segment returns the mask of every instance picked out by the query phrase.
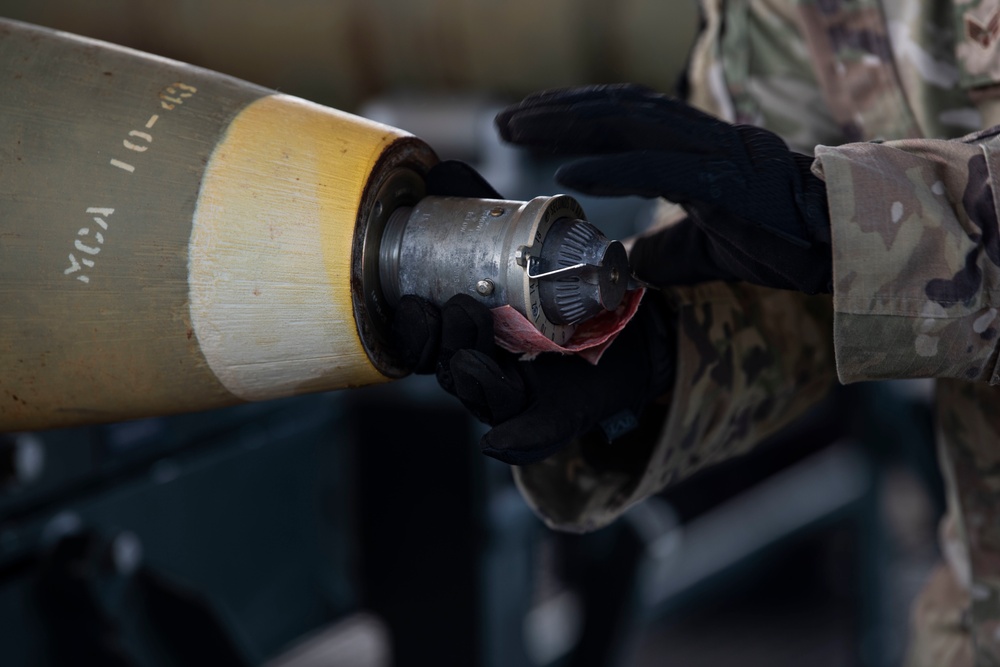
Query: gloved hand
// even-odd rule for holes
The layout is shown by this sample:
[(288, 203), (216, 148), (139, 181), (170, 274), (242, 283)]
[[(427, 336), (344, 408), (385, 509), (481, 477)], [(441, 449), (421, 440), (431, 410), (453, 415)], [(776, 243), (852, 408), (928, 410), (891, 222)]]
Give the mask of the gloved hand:
[(670, 388), (673, 379), (675, 325), (671, 324), (669, 310), (659, 294), (648, 294), (639, 310), (595, 366), (577, 356), (546, 353), (531, 361), (518, 361), (518, 357), (495, 346), (492, 315), (487, 308), (470, 295), (455, 295), (440, 309), (424, 299), (410, 295), (402, 297), (393, 321), (393, 337), (405, 363), (417, 373), (436, 373), (439, 384), (462, 401), (475, 417), (494, 427), (481, 438), (482, 452), (509, 464), (523, 465), (547, 458), (576, 438), (600, 426), (610, 441), (636, 426), (643, 407)]
[(619, 195), (660, 196), (684, 206), (689, 218), (653, 236), (638, 240), (631, 254), (632, 267), (639, 278), (656, 285), (689, 284), (710, 280), (741, 280), (767, 286), (813, 293), (831, 292), (832, 264), (825, 184), (809, 171), (813, 159), (790, 151), (777, 135), (757, 127), (727, 124), (674, 99), (631, 83), (550, 91), (532, 95), (497, 115), (496, 123), (502, 137), (509, 142), (558, 154), (589, 155), (561, 167), (555, 175), (560, 184), (591, 195)]
[[(528, 363), (495, 346), (492, 315), (488, 309), (469, 295), (458, 295), (439, 308), (424, 299), (411, 295), (402, 296), (392, 323), (394, 343), (406, 368), (419, 374), (436, 373), (440, 386), (460, 399), (473, 415), (494, 428), (481, 439), (482, 452), (509, 464), (522, 465), (545, 459), (577, 437), (600, 427), (609, 441), (634, 428), (644, 406), (669, 389), (673, 379), (675, 347), (675, 325), (669, 321), (672, 315), (662, 296), (648, 293), (639, 311), (595, 366), (574, 355), (544, 354)], [(426, 176), (428, 195), (502, 198), (474, 169), (459, 161), (446, 161), (434, 166)]]

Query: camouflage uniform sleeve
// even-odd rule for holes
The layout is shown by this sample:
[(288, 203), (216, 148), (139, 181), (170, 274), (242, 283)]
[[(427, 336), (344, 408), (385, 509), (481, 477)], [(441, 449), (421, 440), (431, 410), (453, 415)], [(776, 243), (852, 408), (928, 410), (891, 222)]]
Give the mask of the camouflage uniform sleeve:
[(553, 528), (578, 532), (596, 529), (612, 521), (633, 504), (700, 469), (742, 453), (800, 415), (821, 399), (834, 381), (833, 360), (830, 332), (832, 308), (828, 297), (810, 297), (790, 291), (768, 289), (745, 284), (710, 283), (688, 288), (673, 288), (668, 293), (676, 308), (678, 324), (677, 372), (666, 422), (657, 441), (637, 455), (642, 457), (632, 474), (594, 467), (583, 454), (578, 442), (542, 463), (515, 469), (515, 478), (529, 504)]
[(944, 377), (998, 384), (997, 353), (1000, 299), (1000, 244), (994, 181), (1000, 173), (1000, 127), (954, 141), (910, 140), (882, 143), (859, 143), (817, 148), (816, 170), (827, 182), (833, 241), (834, 307), (834, 336), (838, 374), (842, 382), (889, 378)]
[[(942, 465), (949, 493), (949, 519), (954, 522), (955, 535), (944, 535), (943, 545), (957, 583), (967, 591), (965, 605), (957, 598), (951, 606), (966, 613), (962, 628), (973, 639), (978, 665), (1000, 665), (1000, 521), (1000, 447), (1000, 391), (990, 385), (952, 380), (941, 380), (937, 389), (936, 421), (942, 452)], [(937, 609), (944, 612), (949, 606), (942, 600)], [(948, 553), (956, 546), (958, 553)]]
[[(745, 285), (716, 283), (669, 291), (678, 313), (678, 371), (667, 414), (659, 434), (641, 442), (615, 443), (621, 447), (636, 447), (635, 464), (626, 471), (593, 466), (577, 442), (545, 462), (514, 470), (515, 478), (529, 504), (553, 528), (575, 531), (594, 530), (612, 521), (633, 504), (696, 471), (746, 451), (820, 401), (835, 380), (832, 341), (832, 308), (829, 299)], [(704, 28), (690, 56), (690, 103), (723, 119), (760, 125), (778, 133), (796, 150), (809, 153), (818, 142), (843, 142), (842, 129), (827, 110), (823, 91), (807, 56), (809, 50), (798, 8), (795, 3), (701, 0)], [(674, 216), (661, 211), (661, 222)]]

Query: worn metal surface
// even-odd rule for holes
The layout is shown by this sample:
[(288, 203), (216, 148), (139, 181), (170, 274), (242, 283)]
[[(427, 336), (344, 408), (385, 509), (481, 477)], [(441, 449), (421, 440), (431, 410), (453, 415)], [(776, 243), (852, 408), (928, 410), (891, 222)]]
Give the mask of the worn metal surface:
[[(561, 219), (578, 220), (585, 217), (578, 203), (571, 197), (558, 195), (551, 197), (537, 197), (528, 202), (454, 197), (426, 197), (413, 207), (392, 218), (386, 228), (380, 256), (382, 286), (389, 303), (394, 305), (402, 294), (418, 294), (440, 305), (456, 294), (465, 293), (477, 298), (489, 308), (510, 305), (534, 324), (540, 333), (559, 344), (565, 343), (575, 331), (575, 325), (558, 318), (555, 300), (544, 303), (539, 280), (530, 277), (529, 269), (535, 266), (529, 258), (540, 259), (550, 229)], [(487, 282), (493, 285), (489, 290), (482, 286)]]
[(477, 297), (490, 309), (510, 304), (554, 340), (573, 334), (571, 327), (603, 311), (617, 308), (625, 293), (629, 272), (628, 258), (621, 243), (608, 240), (597, 228), (582, 219), (584, 213), (575, 200), (565, 196), (535, 198), (530, 202), (452, 197), (426, 197), (413, 206), (400, 206), (388, 217), (381, 240), (378, 277), (387, 302), (393, 306), (403, 294), (418, 294), (440, 305), (455, 294), (464, 293)]

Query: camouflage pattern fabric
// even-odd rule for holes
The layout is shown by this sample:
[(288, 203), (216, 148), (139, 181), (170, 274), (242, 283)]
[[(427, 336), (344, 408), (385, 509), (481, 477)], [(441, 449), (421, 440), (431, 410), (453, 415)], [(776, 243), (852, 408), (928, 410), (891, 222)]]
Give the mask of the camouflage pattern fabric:
[(952, 570), (944, 565), (940, 565), (934, 571), (915, 603), (912, 613), (912, 624), (914, 637), (908, 649), (905, 663), (906, 667), (965, 667), (973, 664), (972, 646), (968, 636), (968, 619), (969, 593), (956, 579)]
[[(954, 563), (953, 572), (967, 571), (968, 585), (968, 626), (978, 665), (1000, 665), (1000, 416), (1000, 379), (997, 364), (1000, 301), (994, 296), (1000, 275), (1000, 235), (993, 181), (1000, 165), (1000, 127), (954, 141), (914, 140), (818, 148), (818, 169), (828, 183), (834, 250), (835, 343), (839, 377), (845, 382), (893, 377), (934, 377), (939, 378), (936, 409), (951, 504), (964, 541), (964, 562)], [(939, 624), (918, 624), (917, 630), (940, 633), (936, 641), (918, 634), (915, 640), (937, 655), (958, 636)], [(973, 655), (971, 648), (955, 655)]]
[(829, 108), (847, 141), (857, 141), (874, 136), (873, 128), (877, 128), (879, 133), (894, 137), (914, 137), (920, 135), (909, 104), (901, 89), (887, 27), (880, 4), (874, 0), (810, 1), (802, 5), (805, 31)]
[(677, 372), (670, 409), (662, 435), (639, 478), (591, 468), (577, 447), (570, 447), (546, 461), (514, 470), (516, 479), (529, 503), (551, 527), (571, 531), (589, 531), (607, 524), (633, 504), (704, 467), (742, 453), (807, 410), (826, 393), (834, 380), (830, 301), (828, 296), (808, 297), (802, 294), (741, 284), (709, 283), (699, 286), (669, 290), (679, 314)]
[(688, 74), (690, 90), (687, 101), (694, 106), (729, 122), (735, 122), (735, 111), (727, 87), (719, 45), (719, 37), (723, 31), (724, 0), (701, 0), (701, 13), (704, 26), (702, 31), (692, 48)]
[(839, 144), (849, 139), (844, 130), (844, 123), (833, 114), (821, 72), (815, 71), (800, 8), (793, 3), (777, 0), (754, 0), (747, 2), (727, 2), (726, 29), (720, 39), (719, 52), (723, 61), (727, 88), (736, 111), (735, 121), (765, 127), (781, 135), (792, 149), (811, 155), (815, 144)]
[(958, 518), (968, 559), (962, 565), (968, 568), (968, 589), (971, 605), (966, 611), (976, 658), (976, 665), (1000, 665), (1000, 519), (1000, 397), (1000, 391), (987, 384), (942, 379), (938, 384), (937, 418), (938, 426), (947, 455)]
[[(936, 377), (940, 444), (954, 528), (943, 542), (952, 567), (935, 574), (915, 608), (911, 665), (1000, 665), (1000, 397), (997, 350), (1000, 337), (1000, 229), (997, 218), (1000, 139), (995, 129), (947, 142), (1000, 119), (1000, 0), (703, 0), (705, 30), (695, 45), (690, 68), (692, 104), (729, 121), (756, 123), (782, 135), (796, 151), (817, 153), (816, 172), (827, 180), (834, 237), (833, 342), (837, 372), (842, 382), (890, 378)], [(530, 504), (554, 527), (586, 531), (608, 523), (632, 504), (703, 467), (748, 450), (755, 442), (803, 412), (823, 394), (833, 372), (829, 335), (830, 301), (746, 286), (712, 284), (689, 290), (671, 290), (680, 312), (678, 375), (666, 424), (640, 476), (591, 469), (576, 449), (514, 473)]]
[[(938, 432), (954, 530), (942, 541), (952, 567), (934, 576), (915, 606), (912, 645), (908, 661), (912, 665), (1000, 665), (1000, 540), (996, 539), (1000, 483), (994, 470), (1000, 446), (1000, 392), (991, 386), (1000, 382), (996, 371), (997, 311), (993, 298), (1000, 261), (995, 193), (997, 131), (991, 130), (955, 141), (940, 141), (979, 127), (997, 89), (996, 25), (990, 26), (997, 2), (921, 2), (886, 0), (881, 5), (882, 26), (864, 4), (826, 0), (802, 5), (818, 69), (844, 73), (824, 85), (836, 117), (846, 118), (852, 102), (856, 105), (854, 120), (859, 139), (885, 139), (898, 141), (817, 148), (817, 170), (827, 179), (834, 239), (835, 346), (839, 377), (844, 382), (893, 377), (938, 377)], [(865, 35), (837, 36), (838, 26), (854, 25), (852, 14), (868, 15)], [(849, 69), (856, 45), (869, 52), (859, 58), (873, 64), (869, 79)], [(828, 45), (841, 44), (825, 59), (820, 48), (825, 30)], [(985, 19), (989, 38), (969, 27)], [(864, 46), (879, 43), (874, 35), (887, 35), (889, 48)], [(883, 104), (900, 110), (899, 118), (878, 111)], [(894, 77), (884, 70), (891, 60)], [(847, 102), (837, 111), (837, 98)]]
[(795, 4), (786, 0), (756, 0), (726, 3), (721, 0), (704, 0), (702, 4), (706, 27), (693, 49), (689, 74), (691, 91), (688, 99), (693, 105), (730, 122), (748, 123), (768, 128), (782, 136), (793, 150), (810, 155), (817, 143), (835, 144), (844, 142), (843, 134), (827, 108), (822, 89), (810, 62), (809, 48), (803, 36), (800, 13)]
[(883, 378), (946, 377), (997, 383), (995, 350), (1000, 323), (990, 286), (1000, 278), (1000, 243), (990, 170), (1000, 166), (994, 151), (1000, 149), (997, 129), (959, 141), (909, 140), (879, 144), (863, 143), (817, 148), (819, 172), (827, 181), (831, 215), (834, 259), (834, 294), (838, 371), (843, 382)]
[[(944, 138), (958, 137), (983, 128), (981, 114), (970, 101), (968, 91), (961, 85), (962, 71), (955, 61), (955, 34), (950, 30), (957, 10), (950, 2), (914, 2), (910, 0), (887, 0), (883, 5), (887, 31), (895, 58), (897, 79), (917, 126), (919, 137)], [(912, 135), (896, 134), (874, 126), (863, 138), (897, 139)]]
[(955, 3), (957, 10), (954, 14), (954, 24), (957, 37), (956, 54), (961, 70), (961, 84), (963, 88), (970, 89), (995, 86), (1000, 79), (1000, 0), (960, 0)]

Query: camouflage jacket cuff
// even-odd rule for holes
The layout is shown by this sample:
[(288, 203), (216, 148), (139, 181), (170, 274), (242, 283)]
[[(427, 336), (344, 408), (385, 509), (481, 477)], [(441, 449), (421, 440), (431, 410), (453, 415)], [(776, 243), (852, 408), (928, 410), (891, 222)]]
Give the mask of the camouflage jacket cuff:
[(678, 312), (677, 363), (669, 415), (655, 444), (644, 449), (649, 459), (633, 473), (597, 469), (588, 463), (578, 447), (570, 447), (542, 463), (515, 469), (515, 479), (530, 505), (552, 527), (576, 532), (597, 529), (616, 519), (628, 507), (707, 466), (744, 452), (819, 401), (833, 382), (833, 360), (829, 334), (831, 309), (828, 296), (810, 297), (790, 291), (768, 289), (744, 284), (710, 283), (668, 290)]
[(996, 178), (1000, 171), (1000, 141), (993, 130), (953, 141), (923, 140), (847, 144), (839, 147), (817, 147), (817, 159), (828, 189), (833, 245), (835, 344), (838, 374), (842, 382), (890, 378), (949, 377), (998, 383), (996, 349), (1000, 324), (1000, 232), (997, 225)]

